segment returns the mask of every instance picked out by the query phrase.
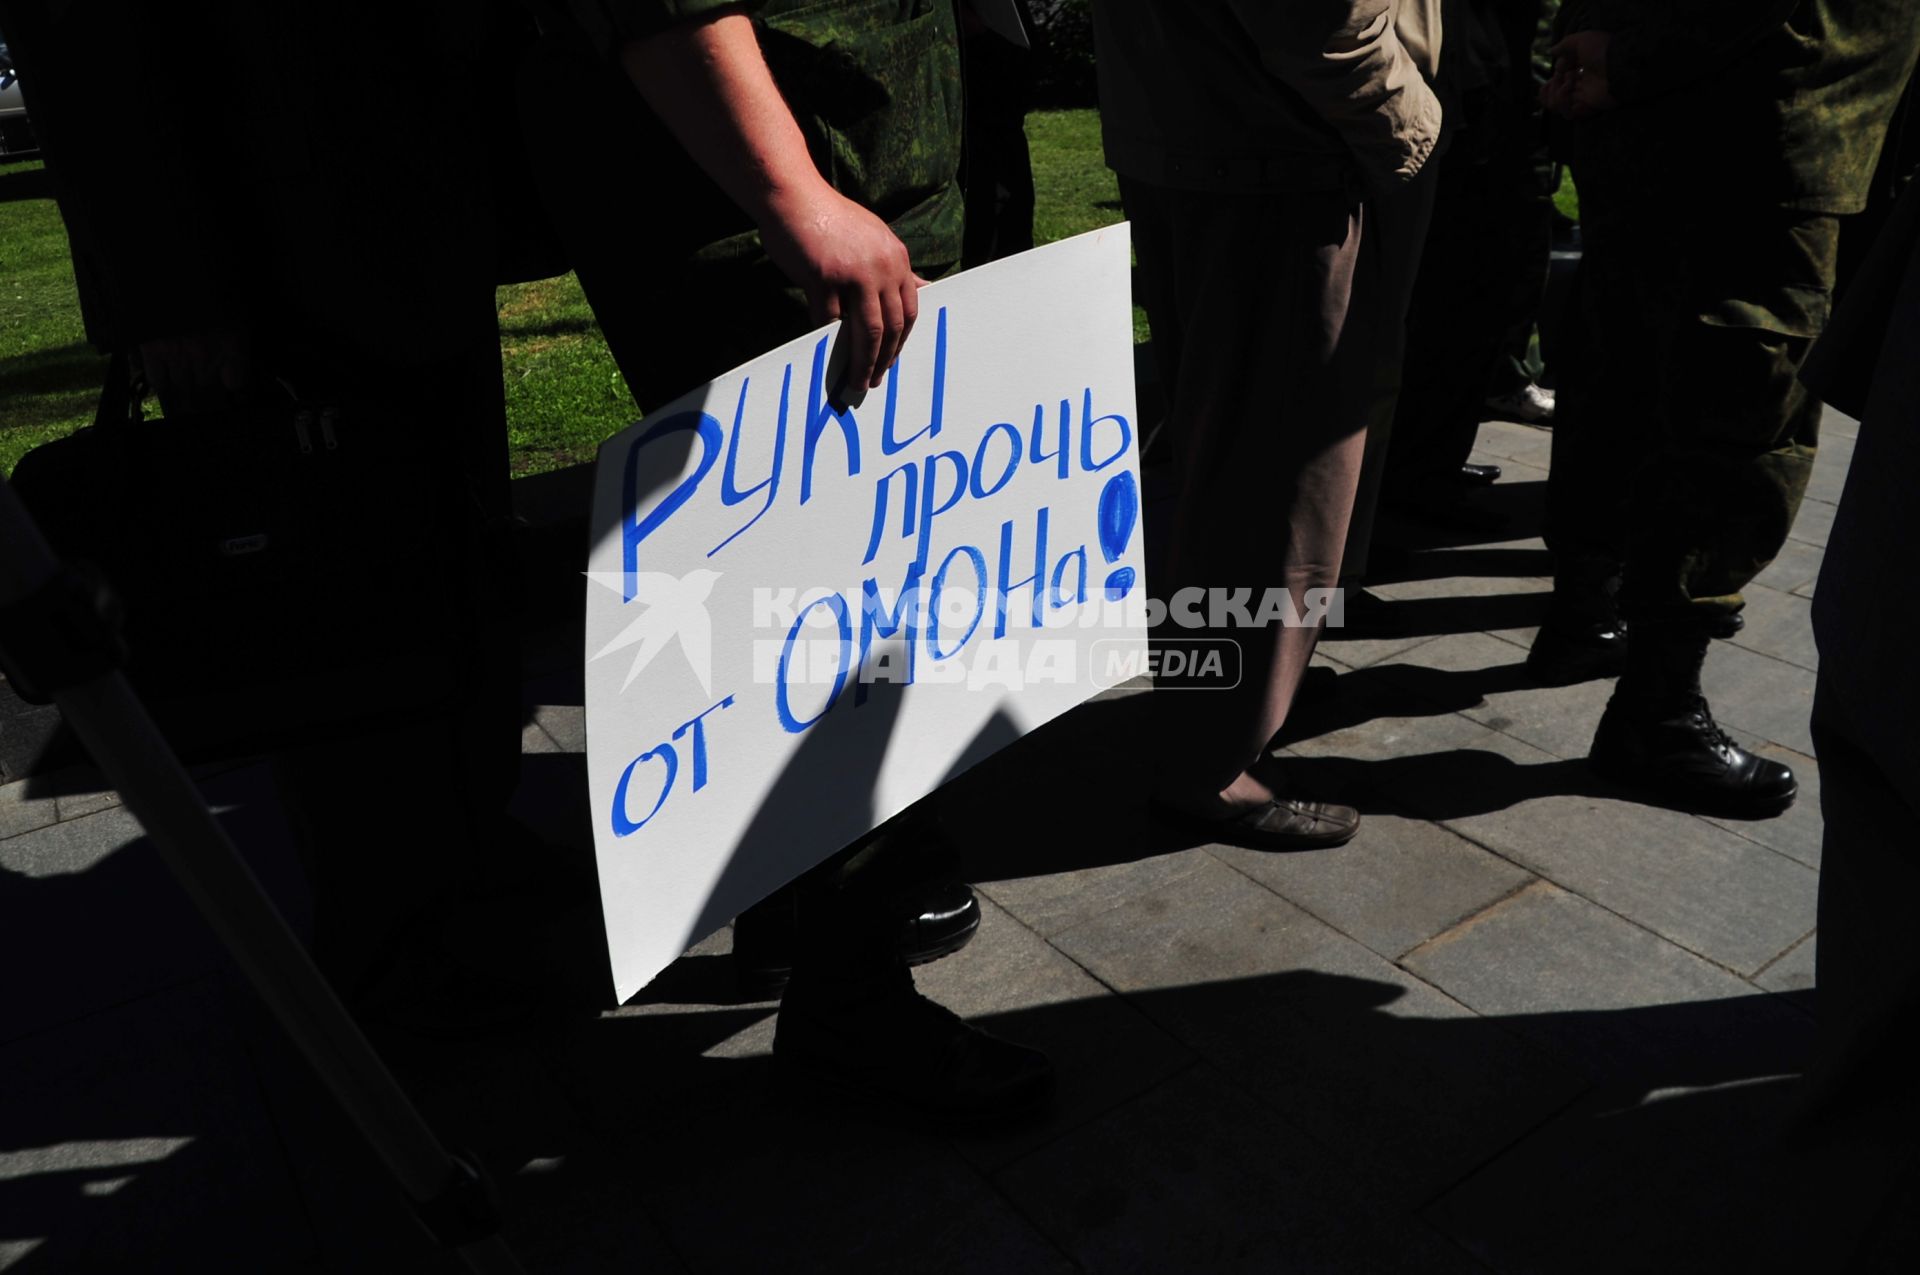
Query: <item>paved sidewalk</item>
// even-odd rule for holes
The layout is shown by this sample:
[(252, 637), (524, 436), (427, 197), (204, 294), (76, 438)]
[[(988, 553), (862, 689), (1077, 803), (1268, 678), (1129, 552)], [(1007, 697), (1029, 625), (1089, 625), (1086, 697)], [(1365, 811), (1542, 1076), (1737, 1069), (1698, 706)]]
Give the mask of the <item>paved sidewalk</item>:
[[(1642, 805), (1589, 774), (1582, 758), (1609, 684), (1533, 689), (1519, 667), (1550, 584), (1537, 526), (1551, 435), (1519, 425), (1485, 425), (1477, 457), (1506, 468), (1495, 495), (1526, 538), (1434, 549), (1380, 592), (1410, 624), (1406, 638), (1324, 643), (1340, 691), (1287, 748), (1300, 788), (1357, 802), (1368, 824), (1347, 848), (1282, 856), (1186, 843), (1146, 822), (1137, 795), (1153, 761), (1120, 745), (1143, 698), (1112, 694), (1031, 737), (954, 784), (951, 818), (971, 849), (986, 920), (972, 947), (918, 973), (923, 990), (1005, 1035), (1048, 1048), (1060, 1066), (1060, 1103), (1042, 1125), (992, 1136), (937, 1136), (854, 1107), (792, 1102), (773, 1085), (771, 1005), (734, 1002), (724, 930), (696, 948), (631, 1006), (475, 1043), (387, 1031), (380, 1043), (450, 1140), (481, 1153), (502, 1182), (514, 1245), (532, 1271), (1566, 1271), (1783, 1269), (1808, 1243), (1807, 1169), (1772, 1140), (1809, 1046), (1820, 813), (1806, 722), (1815, 678), (1808, 603), (1852, 446), (1852, 422), (1831, 415), (1812, 490), (1787, 549), (1750, 592), (1746, 630), (1711, 653), (1707, 688), (1724, 726), (1801, 775), (1799, 804), (1771, 822), (1714, 820)], [(372, 1163), (222, 959), (113, 799), (71, 772), (0, 787), (0, 952), (9, 975), (0, 1025), (0, 1270), (435, 1270)], [(552, 838), (585, 853), (582, 711), (562, 675), (533, 682), (520, 810)], [(208, 778), (268, 882), (298, 917), (305, 891), (257, 767)], [(542, 929), (474, 923), (503, 959), (550, 969), (567, 963), (564, 916)]]

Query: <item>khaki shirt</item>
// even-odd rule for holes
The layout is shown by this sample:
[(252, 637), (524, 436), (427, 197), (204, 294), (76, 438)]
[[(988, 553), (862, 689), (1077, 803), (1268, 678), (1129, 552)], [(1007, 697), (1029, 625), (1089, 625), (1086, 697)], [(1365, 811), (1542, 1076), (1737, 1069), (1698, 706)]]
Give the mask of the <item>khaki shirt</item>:
[[(1431, 157), (1439, 137), (1442, 112), (1426, 76), (1439, 56), (1438, 0), (1098, 0), (1094, 11), (1104, 146), (1109, 166), (1128, 177), (1178, 189), (1260, 192), (1339, 189), (1385, 191), (1411, 179)], [(1403, 22), (1419, 53), (1401, 40)]]

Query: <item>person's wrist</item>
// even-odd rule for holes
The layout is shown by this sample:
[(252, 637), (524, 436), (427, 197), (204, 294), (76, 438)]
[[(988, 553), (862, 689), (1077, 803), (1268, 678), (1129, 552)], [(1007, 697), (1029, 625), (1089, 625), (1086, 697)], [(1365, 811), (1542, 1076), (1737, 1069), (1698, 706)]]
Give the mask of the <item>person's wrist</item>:
[(817, 221), (825, 204), (835, 193), (830, 185), (810, 168), (807, 173), (780, 180), (769, 181), (746, 210), (763, 232), (776, 229), (790, 233)]

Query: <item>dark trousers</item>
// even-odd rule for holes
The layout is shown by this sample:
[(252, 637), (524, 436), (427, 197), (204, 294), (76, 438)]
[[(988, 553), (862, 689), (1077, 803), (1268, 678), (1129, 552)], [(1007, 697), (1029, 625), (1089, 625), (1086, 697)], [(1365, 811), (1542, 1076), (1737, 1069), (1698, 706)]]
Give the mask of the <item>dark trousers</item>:
[[(1263, 195), (1200, 194), (1121, 178), (1122, 197), (1133, 228), (1141, 294), (1151, 323), (1154, 359), (1168, 402), (1173, 519), (1167, 579), (1153, 583), (1155, 597), (1170, 599), (1181, 588), (1251, 590), (1255, 606), (1266, 588), (1285, 588), (1304, 613), (1304, 591), (1336, 585), (1360, 471), (1367, 415), (1379, 392), (1374, 358), (1397, 315), (1382, 315), (1383, 273), (1362, 203), (1340, 192)], [(1240, 643), (1243, 673), (1235, 688), (1166, 692), (1156, 697), (1165, 786), (1191, 794), (1217, 793), (1258, 760), (1283, 722), (1320, 632), (1317, 625), (1188, 630), (1164, 626), (1159, 639), (1221, 638)]]
[(961, 180), (966, 197), (962, 265), (969, 268), (1032, 248), (1036, 193), (1024, 123), (1032, 99), (1032, 54), (988, 31), (968, 32), (963, 42), (963, 62), (966, 88), (965, 139)]
[(1385, 196), (1374, 195), (1367, 203), (1372, 247), (1367, 250), (1375, 265), (1371, 273), (1379, 285), (1366, 302), (1368, 340), (1351, 355), (1366, 366), (1363, 388), (1368, 400), (1363, 416), (1366, 435), (1362, 464), (1343, 554), (1342, 577), (1353, 583), (1367, 580), (1373, 532), (1382, 497), (1398, 405), (1404, 396), (1402, 380), (1408, 335), (1408, 309), (1423, 260), (1443, 160), (1437, 156), (1410, 182)]
[(1525, 354), (1544, 293), (1550, 251), (1551, 201), (1534, 147), (1539, 117), (1503, 100), (1478, 127), (1492, 132), (1492, 142), (1482, 147), (1471, 129), (1442, 159), (1427, 238), (1409, 308), (1407, 345), (1382, 490), (1388, 502), (1408, 496), (1419, 484), (1454, 477), (1472, 449), (1488, 392), (1518, 388), (1527, 382), (1512, 355)]
[(346, 383), (327, 381), (313, 388), (377, 404), (442, 439), (447, 463), (460, 468), (488, 526), (480, 563), (420, 563), (474, 581), (481, 595), (441, 630), (368, 634), (381, 648), (414, 651), (421, 662), (450, 661), (459, 691), (450, 702), (408, 707), (406, 686), (367, 686), (365, 723), (280, 750), (272, 764), (315, 893), (315, 957), (341, 990), (349, 994), (381, 970), (420, 923), (451, 900), (495, 884), (488, 878), (516, 872), (505, 808), (517, 783), (521, 741), (519, 663), (514, 611), (518, 593), (506, 540), (510, 503), (504, 394), (490, 288), (476, 294), (466, 354), (422, 365), (385, 364), (362, 351), (321, 351), (326, 367), (344, 369)]
[(1585, 248), (1568, 314), (1571, 332), (1560, 364), (1546, 535), (1559, 579), (1600, 579), (1624, 570), (1620, 604), (1628, 619), (1694, 621), (1743, 607), (1742, 589), (1779, 552), (1796, 514), (1814, 462), (1821, 405), (1797, 380), (1797, 372), (1827, 317), (1835, 265), (1837, 219), (1767, 206), (1714, 205), (1715, 215), (1658, 204), (1633, 191), (1631, 174), (1575, 172), (1581, 191)]

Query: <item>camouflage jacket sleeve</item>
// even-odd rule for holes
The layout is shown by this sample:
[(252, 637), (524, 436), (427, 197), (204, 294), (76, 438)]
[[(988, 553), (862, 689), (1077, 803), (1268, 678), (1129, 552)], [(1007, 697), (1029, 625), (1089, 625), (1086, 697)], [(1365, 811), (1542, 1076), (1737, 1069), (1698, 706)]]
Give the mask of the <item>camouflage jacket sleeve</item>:
[(1656, 16), (1616, 30), (1607, 55), (1607, 72), (1610, 91), (1621, 104), (1633, 104), (1692, 87), (1719, 71), (1781, 27), (1797, 6), (1797, 0), (1667, 0)]
[(1231, 7), (1259, 51), (1263, 65), (1334, 129), (1348, 147), (1372, 189), (1386, 189), (1413, 178), (1431, 155), (1440, 136), (1441, 105), (1395, 31), (1394, 20), (1399, 0), (1231, 0)]

